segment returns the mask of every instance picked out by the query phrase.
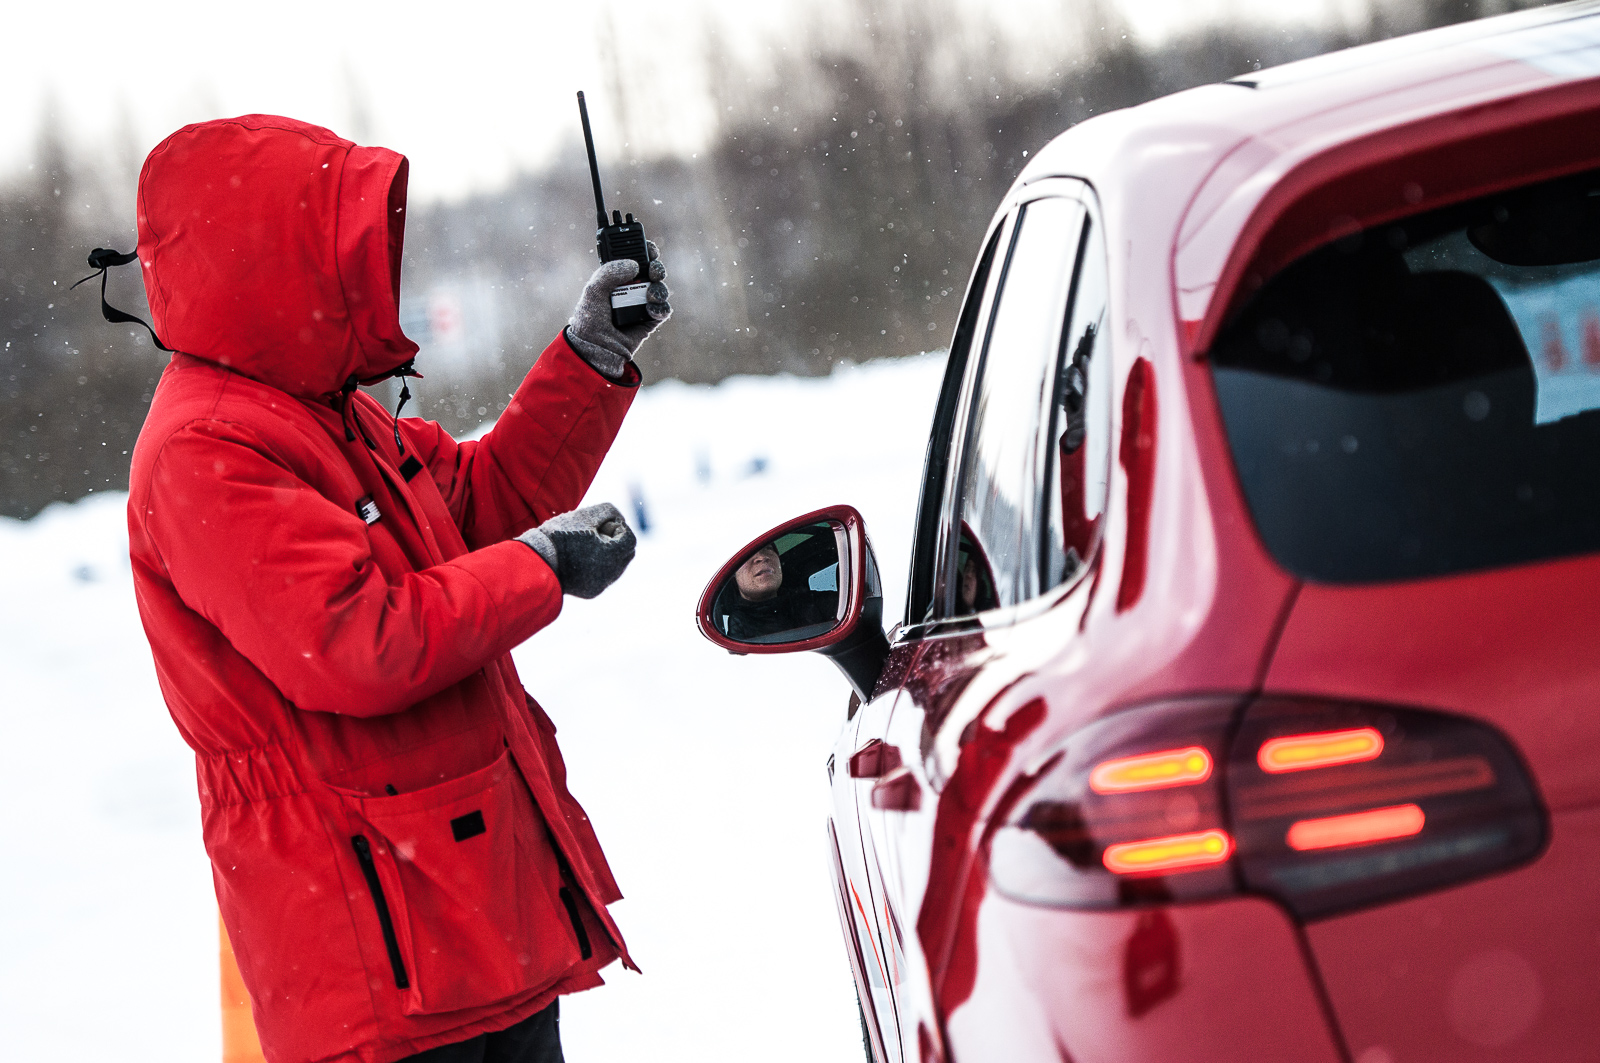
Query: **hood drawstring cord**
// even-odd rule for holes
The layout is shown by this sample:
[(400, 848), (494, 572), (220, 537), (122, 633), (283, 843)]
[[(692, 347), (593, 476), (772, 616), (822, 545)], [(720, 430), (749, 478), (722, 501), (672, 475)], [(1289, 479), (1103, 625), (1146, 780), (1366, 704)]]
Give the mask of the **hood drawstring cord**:
[(402, 384), (401, 391), (394, 415), (393, 424), (394, 437), (398, 452), (403, 455), (406, 451), (398, 427), (398, 422), (402, 408), (412, 398), (406, 378), (411, 377), (423, 380), (423, 375), (415, 371), (413, 361), (408, 361), (390, 374), (400, 379)]
[(344, 383), (337, 397), (341, 412), (341, 419), (345, 426), (346, 442), (354, 442), (357, 430), (369, 449), (376, 449), (375, 443), (367, 435), (350, 401), (358, 387), (369, 386), (391, 378), (401, 378), (402, 390), (394, 415), (393, 430), (397, 451), (401, 454), (407, 453), (398, 428), (399, 414), (411, 397), (406, 377), (422, 379), (423, 375), (414, 369), (414, 360), (409, 360), (394, 369), (370, 378), (362, 379), (353, 374)]
[[(355, 442), (357, 430), (369, 449), (375, 449), (375, 444), (366, 434), (349, 401), (358, 387), (372, 385), (391, 378), (401, 378), (402, 388), (393, 419), (393, 433), (398, 452), (405, 455), (406, 451), (398, 426), (400, 413), (411, 398), (407, 378), (423, 379), (423, 375), (415, 370), (413, 358), (390, 371), (367, 379), (360, 379), (352, 373), (337, 394), (347, 442)], [(130, 263), (137, 259), (137, 252), (122, 253), (113, 249), (95, 248), (88, 256), (88, 264), (96, 271), (71, 285), (69, 291), (98, 276), (101, 280), (101, 306), (103, 318), (112, 323), (136, 323), (147, 329), (157, 348), (168, 353), (177, 353), (162, 343), (151, 325), (140, 318), (110, 306), (105, 297), (109, 268)]]
[(157, 348), (168, 353), (177, 353), (164, 345), (150, 324), (140, 318), (110, 306), (106, 299), (107, 268), (128, 264), (137, 259), (137, 252), (122, 253), (113, 249), (95, 248), (88, 256), (88, 264), (97, 271), (70, 286), (69, 291), (97, 276), (101, 279), (101, 308), (104, 319), (111, 323), (134, 323), (145, 327)]
[(353, 373), (345, 382), (338, 394), (341, 417), (345, 430), (346, 442), (355, 442), (359, 430), (360, 437), (369, 449), (375, 449), (375, 444), (367, 435), (350, 401), (360, 383), (361, 383)]

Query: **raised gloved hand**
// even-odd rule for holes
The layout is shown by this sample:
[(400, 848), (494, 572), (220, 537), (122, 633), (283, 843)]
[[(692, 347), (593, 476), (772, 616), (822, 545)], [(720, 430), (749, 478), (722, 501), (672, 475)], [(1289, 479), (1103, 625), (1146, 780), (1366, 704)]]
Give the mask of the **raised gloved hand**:
[(575, 351), (600, 373), (613, 380), (620, 379), (645, 338), (671, 314), (668, 287), (663, 283), (666, 273), (654, 241), (646, 241), (650, 266), (645, 305), (650, 321), (619, 330), (612, 324), (610, 295), (619, 287), (636, 282), (639, 270), (636, 261), (620, 259), (601, 264), (585, 286), (566, 331), (568, 341)]
[(635, 555), (636, 537), (619, 510), (608, 502), (559, 514), (519, 536), (519, 540), (531, 547), (555, 572), (563, 592), (584, 599), (595, 598), (619, 577)]

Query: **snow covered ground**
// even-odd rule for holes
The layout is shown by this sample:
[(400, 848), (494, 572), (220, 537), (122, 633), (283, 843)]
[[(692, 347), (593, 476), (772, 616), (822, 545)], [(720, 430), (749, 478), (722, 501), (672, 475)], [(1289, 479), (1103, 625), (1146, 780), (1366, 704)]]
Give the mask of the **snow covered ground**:
[[(644, 389), (589, 498), (624, 506), (632, 484), (644, 492), (651, 526), (626, 577), (593, 603), (570, 599), (560, 619), (515, 652), (524, 681), (557, 722), (574, 792), (592, 816), (627, 898), (614, 910), (645, 975), (609, 970), (610, 986), (565, 1001), (562, 1026), (569, 1060), (859, 1060), (859, 1026), (825, 865), (826, 755), (844, 715), (848, 689), (831, 664), (816, 655), (735, 658), (715, 649), (693, 629), (693, 608), (705, 581), (728, 555), (770, 525), (815, 507), (845, 501), (864, 513), (886, 576), (886, 617), (899, 614), (920, 463), (944, 358), (937, 354), (842, 369), (826, 379), (736, 378), (713, 388), (667, 383)], [(0, 1057), (20, 1063), (60, 1059), (68, 1043), (120, 1061), (205, 1062), (219, 1059), (216, 919), (189, 754), (164, 711), (131, 593), (122, 494), (53, 507), (28, 523), (0, 519), (0, 1004)]]

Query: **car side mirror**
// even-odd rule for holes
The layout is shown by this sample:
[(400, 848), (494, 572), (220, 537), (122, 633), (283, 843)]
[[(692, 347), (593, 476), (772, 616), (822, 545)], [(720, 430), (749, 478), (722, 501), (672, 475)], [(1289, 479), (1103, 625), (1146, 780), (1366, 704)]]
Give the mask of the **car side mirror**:
[(882, 628), (882, 588), (877, 563), (860, 514), (851, 506), (834, 506), (810, 512), (779, 525), (753, 540), (723, 565), (704, 590), (697, 609), (697, 623), (705, 638), (736, 655), (816, 651), (833, 660), (862, 701), (869, 700), (888, 654), (888, 643)]

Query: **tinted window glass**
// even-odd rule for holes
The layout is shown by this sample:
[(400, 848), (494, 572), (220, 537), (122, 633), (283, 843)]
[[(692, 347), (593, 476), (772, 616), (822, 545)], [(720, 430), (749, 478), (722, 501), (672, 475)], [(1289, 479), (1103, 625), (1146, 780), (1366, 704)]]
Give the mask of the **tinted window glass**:
[(951, 345), (926, 456), (918, 506), (918, 519), (913, 547), (906, 618), (908, 626), (931, 618), (936, 596), (939, 521), (948, 474), (948, 462), (961, 387), (970, 350), (980, 322), (980, 311), (989, 292), (991, 269), (999, 246), (1010, 231), (1009, 223), (995, 229), (976, 265)]
[(1432, 576), (1587, 552), (1600, 548), (1600, 263), (1600, 179), (1586, 175), (1407, 219), (1315, 251), (1274, 278), (1224, 331), (1213, 348), (1218, 395), (1241, 482), (1261, 536), (1280, 564), (1319, 582), (1354, 583)]
[(971, 406), (971, 425), (963, 459), (958, 512), (959, 534), (951, 586), (955, 615), (1021, 602), (1039, 592), (1037, 533), (1044, 470), (1039, 465), (1041, 432), (1048, 431), (1069, 292), (1077, 262), (1085, 209), (1074, 199), (1042, 199), (1025, 207), (1002, 281)]
[(1108, 300), (1104, 241), (1092, 218), (1086, 219), (1069, 324), (1063, 340), (1048, 431), (1039, 436), (1043, 450), (1038, 465), (1045, 470), (1047, 528), (1040, 538), (1042, 591), (1068, 581), (1085, 566), (1099, 540), (1108, 483), (1110, 447), (1110, 353), (1103, 336)]

